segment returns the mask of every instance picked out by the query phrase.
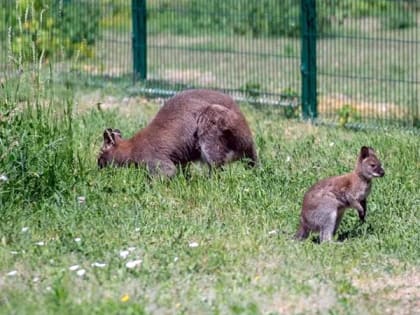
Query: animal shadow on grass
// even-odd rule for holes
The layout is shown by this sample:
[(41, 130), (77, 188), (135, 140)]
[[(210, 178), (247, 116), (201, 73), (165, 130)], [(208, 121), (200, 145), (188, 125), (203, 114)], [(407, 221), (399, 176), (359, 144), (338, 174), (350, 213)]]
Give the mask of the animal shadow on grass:
[[(347, 240), (355, 239), (360, 238), (365, 234), (372, 234), (373, 230), (373, 228), (371, 224), (367, 222), (363, 224), (367, 226), (365, 227), (364, 231), (360, 228), (353, 228), (353, 229), (340, 232), (337, 232), (337, 236), (335, 241), (332, 242), (335, 243), (342, 243)], [(311, 241), (316, 244), (321, 244), (319, 235), (314, 236), (314, 234), (311, 238)]]
[(350, 230), (344, 231), (340, 233), (338, 233), (337, 238), (337, 242), (343, 242), (347, 240), (359, 238), (361, 238), (366, 234), (372, 234), (373, 230), (373, 228), (371, 224), (367, 222), (363, 224), (363, 228), (354, 228)]

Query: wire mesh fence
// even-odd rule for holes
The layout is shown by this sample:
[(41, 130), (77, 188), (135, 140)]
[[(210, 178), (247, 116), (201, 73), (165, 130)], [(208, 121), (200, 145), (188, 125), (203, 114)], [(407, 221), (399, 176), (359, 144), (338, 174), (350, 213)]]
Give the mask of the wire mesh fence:
[(319, 117), (324, 119), (335, 120), (342, 124), (348, 122), (397, 122), (401, 124), (419, 125), (420, 93), (420, 60), (419, 1), (377, 1), (373, 2), (353, 1), (347, 1), (347, 6), (329, 5), (329, 1), (321, 1), (317, 0), (318, 15), (321, 11), (329, 20), (329, 27), (324, 34), (318, 35), (317, 44), (317, 63), (318, 107)]
[[(300, 39), (296, 36), (270, 36), (270, 32), (276, 31), (274, 25), (259, 25), (263, 18), (256, 22), (257, 15), (269, 15), (266, 20), (278, 23), (280, 7), (273, 8), (271, 12), (257, 1), (198, 1), (184, 2), (152, 1), (148, 6), (149, 18), (148, 27), (149, 78), (157, 81), (162, 80), (178, 85), (220, 88), (236, 95), (267, 103), (276, 104), (282, 100), (295, 102), (295, 97), (300, 93)], [(296, 27), (299, 27), (299, 11), (295, 1), (288, 0), (281, 6), (297, 9)]]
[[(26, 65), (46, 69), (58, 77), (73, 74), (90, 79), (125, 78), (131, 80), (136, 71), (137, 38), (133, 28), (139, 27), (138, 19), (145, 15), (147, 30), (143, 25), (145, 65), (137, 65), (147, 71), (147, 78), (135, 86), (150, 93), (169, 94), (188, 87), (204, 87), (224, 90), (239, 98), (285, 108), (286, 117), (298, 117), (302, 114), (300, 105), (305, 92), (305, 72), (316, 90), (316, 113), (319, 120), (341, 124), (363, 124), (392, 123), (408, 126), (419, 126), (420, 56), (420, 0), (342, 0), (300, 0), (216, 0), (212, 1), (198, 0), (171, 1), (167, 0), (91, 0), (3, 0), (0, 6), (0, 76), (4, 77), (21, 69)], [(308, 29), (303, 29), (302, 8), (307, 4), (317, 18)], [(305, 65), (303, 58), (306, 50), (305, 44), (310, 39), (316, 44), (315, 61)]]

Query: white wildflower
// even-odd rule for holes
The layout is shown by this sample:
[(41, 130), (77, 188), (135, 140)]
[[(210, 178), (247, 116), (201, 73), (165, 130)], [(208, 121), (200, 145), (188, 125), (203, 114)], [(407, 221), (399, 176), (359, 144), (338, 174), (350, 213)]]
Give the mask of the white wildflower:
[(12, 270), (14, 271), (9, 271), (11, 272), (7, 273), (7, 276), (16, 276), (17, 275), (17, 271), (16, 270)]
[(84, 196), (78, 196), (77, 198), (77, 202), (80, 204), (82, 204), (86, 202), (86, 197)]
[(138, 228), (137, 226), (135, 229), (135, 232), (139, 232), (140, 230), (139, 226)]
[(129, 247), (127, 248), (129, 252), (133, 252), (136, 248), (137, 247)]
[(19, 254), (18, 253), (18, 251), (10, 251), (10, 254), (15, 255)]
[(77, 271), (77, 275), (81, 277), (85, 275), (86, 271), (85, 269), (81, 269)]
[(8, 177), (4, 174), (1, 174), (0, 177), (0, 181), (4, 182), (8, 181)]
[(268, 232), (268, 235), (275, 235), (279, 232), (276, 230), (272, 230)]
[(81, 242), (81, 238), (78, 237), (73, 240), (77, 243)]
[(31, 280), (34, 282), (39, 282), (40, 278), (39, 277), (35, 277)]
[(42, 246), (43, 246), (46, 244), (42, 241), (38, 241), (40, 242), (36, 242), (35, 245)]
[(135, 261), (130, 261), (126, 263), (126, 267), (130, 269), (136, 268), (135, 267), (140, 265), (142, 262), (142, 260), (133, 260)]
[(106, 263), (95, 262), (90, 265), (93, 267), (104, 268), (106, 265)]
[(75, 271), (79, 269), (81, 267), (78, 265), (72, 265), (74, 266), (70, 266), (69, 269), (71, 271)]
[(289, 156), (286, 157), (286, 162), (290, 162), (291, 161), (291, 157)]
[(127, 250), (122, 250), (124, 251), (120, 251), (119, 256), (124, 259), (127, 258), (130, 252)]
[(179, 260), (178, 256), (175, 256), (173, 261), (176, 262)]
[(199, 246), (199, 243), (195, 242), (190, 242), (189, 245), (190, 248), (195, 248)]
[(22, 233), (24, 233), (28, 231), (29, 229), (29, 227), (23, 227), (21, 230)]
[(335, 143), (334, 142), (330, 142), (329, 145), (331, 147), (335, 145)]

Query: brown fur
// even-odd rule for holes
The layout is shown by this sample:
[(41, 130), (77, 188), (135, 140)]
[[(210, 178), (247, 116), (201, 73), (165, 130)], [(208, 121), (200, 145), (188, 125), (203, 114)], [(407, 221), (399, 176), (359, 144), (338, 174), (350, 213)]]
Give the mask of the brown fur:
[(255, 147), (250, 129), (243, 115), (234, 100), (228, 95), (215, 91), (200, 89), (183, 91), (168, 100), (150, 123), (131, 138), (126, 140), (122, 139), (120, 130), (108, 128), (104, 132), (104, 142), (98, 160), (98, 164), (101, 168), (111, 164), (122, 166), (131, 164), (144, 165), (153, 173), (158, 173), (168, 176), (174, 175), (176, 171), (176, 165), (184, 165), (191, 161), (202, 160), (211, 166), (219, 166), (231, 161), (247, 157), (250, 165), (255, 165), (257, 158)]
[(330, 241), (337, 230), (346, 208), (355, 208), (358, 212), (360, 220), (364, 222), (367, 206), (366, 201), (371, 189), (371, 179), (375, 177), (382, 177), (385, 173), (378, 158), (372, 148), (362, 147), (354, 171), (344, 175), (323, 179), (314, 185), (305, 193), (301, 212), (300, 225), (299, 229), (294, 237), (300, 240), (308, 238), (310, 232), (320, 232), (320, 241)]

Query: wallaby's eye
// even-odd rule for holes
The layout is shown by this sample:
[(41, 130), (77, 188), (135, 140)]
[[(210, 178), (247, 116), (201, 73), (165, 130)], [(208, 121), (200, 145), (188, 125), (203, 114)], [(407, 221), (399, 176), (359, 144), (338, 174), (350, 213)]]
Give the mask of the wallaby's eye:
[(374, 164), (370, 164), (371, 167), (374, 168), (377, 166)]

